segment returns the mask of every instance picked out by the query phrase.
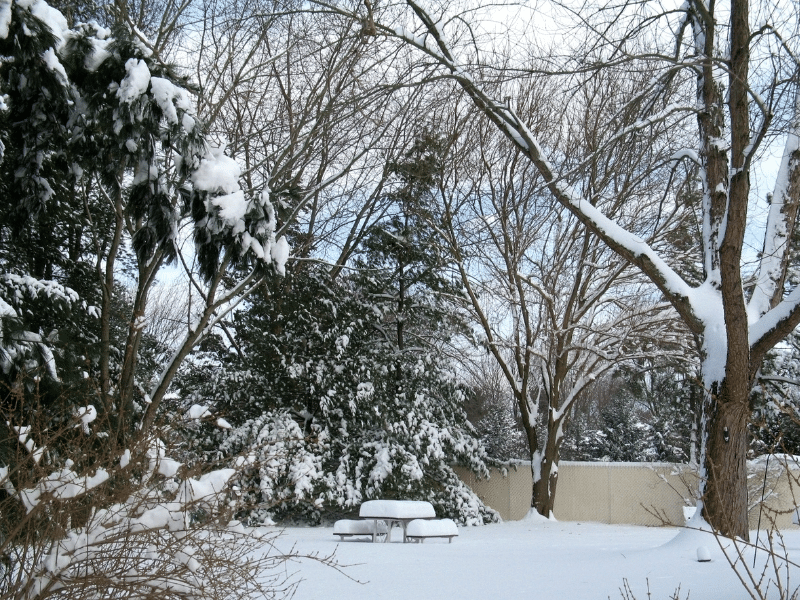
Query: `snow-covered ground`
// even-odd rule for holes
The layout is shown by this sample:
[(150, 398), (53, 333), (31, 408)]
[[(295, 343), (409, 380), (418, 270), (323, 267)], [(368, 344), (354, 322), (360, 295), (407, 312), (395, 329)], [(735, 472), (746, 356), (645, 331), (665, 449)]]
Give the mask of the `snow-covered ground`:
[[(303, 579), (295, 596), (297, 600), (381, 599), (460, 600), (503, 600), (509, 598), (526, 598), (540, 600), (592, 600), (619, 599), (625, 579), (637, 600), (669, 600), (680, 586), (680, 600), (733, 600), (751, 598), (727, 562), (714, 537), (707, 533), (690, 530), (535, 520), (524, 520), (480, 527), (459, 528), (459, 536), (450, 545), (444, 540), (429, 540), (422, 544), (401, 544), (398, 529), (390, 544), (374, 544), (352, 538), (342, 541), (332, 535), (333, 528), (287, 528), (280, 544), (287, 550), (294, 544), (298, 552), (329, 554), (333, 551), (351, 579), (331, 568), (307, 561), (288, 565)], [(785, 542), (789, 557), (800, 556), (800, 531), (785, 532)], [(697, 549), (702, 546), (710, 551), (711, 562), (697, 562)], [(754, 554), (748, 550), (744, 557), (751, 568)], [(793, 579), (800, 583), (800, 572), (792, 571)], [(757, 557), (761, 566), (766, 555), (763, 551)]]

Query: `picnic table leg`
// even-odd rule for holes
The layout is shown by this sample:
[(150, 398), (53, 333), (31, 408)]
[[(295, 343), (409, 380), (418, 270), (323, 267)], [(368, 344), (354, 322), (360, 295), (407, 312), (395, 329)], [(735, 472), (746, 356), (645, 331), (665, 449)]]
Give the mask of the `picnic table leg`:
[(387, 543), (391, 542), (391, 534), (395, 521), (393, 520), (387, 520), (387, 536), (386, 541)]

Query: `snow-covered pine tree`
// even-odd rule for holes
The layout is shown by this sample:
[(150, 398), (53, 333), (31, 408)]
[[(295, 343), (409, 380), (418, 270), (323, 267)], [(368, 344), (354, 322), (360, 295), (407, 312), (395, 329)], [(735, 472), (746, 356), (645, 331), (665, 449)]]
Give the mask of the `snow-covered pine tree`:
[(465, 366), (471, 371), (467, 383), (470, 390), (465, 407), (468, 419), (473, 425), (488, 455), (494, 460), (505, 461), (516, 459), (525, 459), (529, 457), (529, 451), (525, 434), (521, 425), (518, 412), (515, 408), (513, 395), (502, 372), (492, 357), (487, 355), (485, 358), (472, 361)]
[(234, 342), (241, 357), (222, 352), (214, 359), (220, 369), (210, 385), (186, 378), (182, 394), (186, 404), (213, 401), (217, 412), (235, 426), (227, 435), (204, 430), (194, 434), (194, 444), (217, 458), (244, 456), (250, 466), (249, 479), (242, 482), (243, 493), (251, 493), (257, 519), (267, 512), (276, 517), (299, 516), (312, 519), (354, 510), (363, 500), (380, 497), (431, 500), (440, 514), (453, 517), (464, 523), (482, 523), (497, 518), (456, 476), (451, 465), (458, 462), (485, 476), (485, 452), (462, 410), (467, 389), (460, 384), (440, 345), (458, 332), (455, 308), (445, 300), (452, 288), (432, 236), (413, 211), (423, 209), (424, 195), (435, 175), (437, 152), (429, 140), (415, 145), (403, 162), (390, 166), (398, 174), (394, 197), (398, 213), (373, 227), (358, 254), (356, 274), (343, 273), (333, 282), (322, 268), (298, 261), (288, 267), (286, 279), (270, 281), (252, 297), (247, 310), (236, 313)]
[(627, 365), (606, 382), (608, 397), (597, 402), (594, 414), (571, 425), (569, 433), (569, 457), (575, 460), (598, 460), (616, 462), (666, 462), (685, 463), (698, 453), (691, 449), (693, 425), (698, 421), (699, 393), (691, 378), (679, 364), (651, 365), (647, 369), (644, 364)]
[[(6, 199), (0, 206), (0, 307), (2, 372), (0, 382), (5, 420), (28, 425), (36, 412), (46, 427), (72, 418), (72, 409), (93, 389), (85, 377), (89, 370), (90, 350), (98, 344), (96, 312), (97, 287), (86, 281), (91, 268), (83, 249), (86, 210), (76, 193), (75, 159), (71, 154), (71, 120), (81, 106), (80, 97), (57, 52), (65, 46), (66, 20), (43, 2), (10, 4), (0, 19), (0, 54), (5, 57), (0, 66), (0, 92), (3, 98), (0, 114), (0, 191)], [(19, 394), (37, 393), (37, 403), (20, 402)]]
[[(751, 394), (750, 403), (753, 411), (752, 420), (749, 424), (750, 440), (749, 456), (754, 456), (774, 452), (793, 454), (800, 454), (800, 329), (794, 329), (781, 344), (768, 352), (759, 370), (756, 384)], [(788, 251), (790, 267), (786, 272), (787, 285), (796, 286), (800, 283), (800, 272), (796, 266), (800, 261), (800, 232), (794, 229)]]
[(760, 371), (758, 383), (752, 394), (753, 418), (750, 427), (750, 456), (756, 456), (767, 453), (800, 454), (800, 335), (795, 330), (781, 346), (768, 353)]
[[(380, 421), (384, 431), (379, 442), (386, 456), (406, 456), (401, 472), (390, 471), (392, 478), (380, 486), (394, 497), (426, 495), (446, 513), (457, 512), (457, 517), (464, 522), (487, 520), (492, 514), (480, 514), (476, 499), (452, 473), (446, 462), (455, 459), (482, 473), (482, 452), (463, 411), (465, 389), (458, 384), (445, 356), (444, 347), (455, 336), (465, 331), (458, 303), (452, 300), (460, 295), (449, 260), (432, 226), (431, 200), (441, 177), (446, 147), (435, 135), (425, 132), (417, 139), (403, 157), (389, 166), (396, 182), (389, 194), (395, 212), (369, 231), (354, 261), (356, 268), (352, 280), (378, 318), (372, 325), (374, 333), (370, 341), (377, 363), (372, 374), (372, 386), (363, 393), (373, 395), (371, 411)], [(422, 476), (430, 473), (434, 483), (444, 487), (444, 495), (431, 489)]]
[[(297, 263), (287, 269), (287, 279), (272, 281), (252, 297), (249, 309), (236, 315), (234, 339), (242, 356), (222, 348), (192, 357), (178, 382), (184, 405), (213, 403), (212, 412), (234, 425), (228, 433), (209, 426), (190, 432), (194, 453), (214, 459), (243, 460), (247, 466), (240, 486), (252, 508), (250, 518), (300, 518), (314, 521), (353, 510), (364, 500), (380, 497), (431, 500), (439, 513), (471, 524), (496, 518), (453, 473), (452, 463), (464, 464), (479, 474), (486, 475), (485, 454), (462, 410), (465, 388), (458, 383), (447, 361), (430, 351), (401, 354), (385, 338), (385, 309), (344, 275), (332, 282), (323, 269)], [(397, 368), (402, 369), (403, 390), (398, 390)], [(192, 377), (193, 365), (204, 377)]]

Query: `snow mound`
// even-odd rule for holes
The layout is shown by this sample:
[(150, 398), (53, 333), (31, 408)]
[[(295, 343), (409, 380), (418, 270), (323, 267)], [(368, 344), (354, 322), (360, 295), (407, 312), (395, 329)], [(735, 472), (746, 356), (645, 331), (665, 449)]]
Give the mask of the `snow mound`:
[(551, 512), (551, 517), (547, 517), (539, 513), (535, 508), (531, 508), (526, 515), (523, 520), (527, 522), (534, 523), (539, 523), (543, 524), (557, 521)]

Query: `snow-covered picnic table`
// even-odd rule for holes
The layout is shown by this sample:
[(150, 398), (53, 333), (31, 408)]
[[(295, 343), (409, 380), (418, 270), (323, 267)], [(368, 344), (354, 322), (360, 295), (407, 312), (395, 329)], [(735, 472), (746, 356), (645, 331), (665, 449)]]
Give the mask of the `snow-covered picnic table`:
[(371, 500), (363, 503), (360, 508), (359, 517), (366, 520), (373, 520), (372, 541), (375, 542), (378, 530), (378, 521), (385, 521), (388, 529), (384, 542), (390, 541), (392, 527), (396, 524), (400, 526), (403, 532), (403, 543), (407, 541), (406, 531), (408, 523), (416, 519), (436, 519), (435, 511), (431, 503), (424, 501), (384, 500)]

